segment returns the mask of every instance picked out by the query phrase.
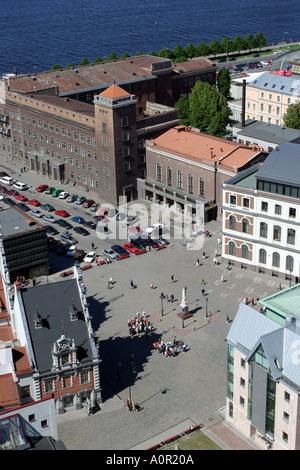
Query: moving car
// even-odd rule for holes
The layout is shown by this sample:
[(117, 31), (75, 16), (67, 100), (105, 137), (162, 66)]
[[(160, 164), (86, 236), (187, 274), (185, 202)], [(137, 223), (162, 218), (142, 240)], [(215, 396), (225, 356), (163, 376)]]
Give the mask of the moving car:
[(61, 239), (63, 242), (67, 242), (73, 245), (79, 242), (75, 239), (74, 239), (72, 235), (66, 232), (61, 234)]
[(89, 235), (90, 233), (85, 229), (83, 227), (77, 226), (78, 227), (74, 227), (74, 231), (79, 234), (85, 236)]
[(31, 199), (33, 200), (28, 200), (28, 203), (32, 205), (37, 207), (40, 206), (40, 202), (37, 200), (35, 199)]
[(56, 189), (51, 193), (51, 197), (59, 197), (59, 195), (64, 191), (61, 189)]
[(92, 199), (84, 201), (83, 206), (85, 208), (89, 208), (94, 204), (94, 200), (90, 200)]
[(110, 257), (110, 258), (114, 259), (118, 258), (118, 254), (114, 251), (113, 250), (108, 248), (104, 248), (103, 250), (102, 248), (102, 253), (106, 256)]
[(59, 220), (53, 216), (49, 214), (47, 214), (43, 216), (43, 218), (46, 222), (50, 222), (55, 223)]
[(52, 235), (57, 235), (59, 233), (58, 230), (57, 230), (53, 227), (49, 225), (44, 226), (45, 230), (46, 228), (47, 233), (51, 234)]
[(69, 217), (70, 214), (67, 211), (63, 210), (56, 210), (55, 213), (57, 215), (66, 218), (64, 217)]
[(28, 187), (25, 183), (19, 182), (17, 182), (13, 184), (13, 187), (19, 190), (27, 190), (28, 188)]
[(39, 218), (43, 217), (43, 213), (36, 209), (31, 209), (33, 210), (30, 210), (29, 214)]
[(89, 252), (84, 258), (84, 262), (92, 263), (95, 259), (95, 258), (97, 255), (97, 253), (95, 252)]
[(41, 185), (37, 187), (36, 190), (38, 192), (44, 192), (48, 187), (48, 185)]
[(68, 229), (72, 229), (73, 227), (72, 225), (65, 220), (63, 219), (58, 219), (56, 223), (58, 225), (61, 227)]
[(76, 205), (80, 205), (84, 203), (86, 200), (86, 198), (82, 196), (78, 196), (76, 199), (75, 203)]
[(53, 187), (47, 187), (45, 191), (45, 194), (50, 194), (56, 189)]
[(84, 224), (85, 222), (85, 221), (82, 217), (78, 216), (75, 216), (71, 218), (71, 220), (77, 223)]
[(71, 203), (72, 203), (76, 200), (78, 196), (76, 195), (70, 195), (66, 198), (66, 202)]
[(44, 204), (40, 206), (40, 209), (45, 210), (49, 212), (55, 211), (55, 208), (50, 204)]
[(28, 201), (28, 198), (23, 195), (18, 194), (18, 195), (15, 196), (15, 200), (16, 199), (20, 201), (24, 202)]
[(65, 191), (63, 191), (59, 194), (58, 198), (59, 196), (59, 199), (66, 199), (69, 195), (69, 193)]

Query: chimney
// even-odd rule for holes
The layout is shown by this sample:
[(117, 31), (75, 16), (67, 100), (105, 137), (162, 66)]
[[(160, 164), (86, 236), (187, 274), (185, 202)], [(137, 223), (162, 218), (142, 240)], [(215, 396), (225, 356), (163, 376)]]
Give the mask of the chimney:
[(241, 127), (244, 128), (245, 126), (245, 121), (246, 99), (246, 81), (244, 78), (242, 86), (242, 114)]

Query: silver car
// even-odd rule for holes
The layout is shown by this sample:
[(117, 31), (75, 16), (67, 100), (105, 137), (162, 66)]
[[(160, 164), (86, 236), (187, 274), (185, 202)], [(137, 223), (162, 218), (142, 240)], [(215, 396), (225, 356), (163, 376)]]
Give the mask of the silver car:
[(118, 258), (119, 255), (111, 249), (107, 248), (109, 249), (102, 249), (102, 253), (106, 256), (110, 257), (110, 258), (114, 259)]
[(43, 218), (45, 221), (55, 223), (59, 220), (58, 219), (51, 215), (47, 215), (49, 214), (45, 215), (44, 214)]

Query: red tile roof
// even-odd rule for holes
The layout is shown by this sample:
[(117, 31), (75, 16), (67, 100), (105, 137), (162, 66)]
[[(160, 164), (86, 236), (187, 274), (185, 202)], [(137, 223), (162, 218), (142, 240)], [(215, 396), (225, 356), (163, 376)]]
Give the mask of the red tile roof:
[(6, 408), (20, 405), (20, 401), (18, 391), (17, 383), (14, 382), (13, 377), (11, 374), (6, 374), (8, 375), (4, 375), (0, 376), (0, 388), (1, 392), (0, 409), (2, 408)]
[(114, 84), (105, 90), (100, 94), (101, 96), (110, 98), (115, 99), (127, 96), (130, 96), (130, 93), (127, 92), (116, 84)]

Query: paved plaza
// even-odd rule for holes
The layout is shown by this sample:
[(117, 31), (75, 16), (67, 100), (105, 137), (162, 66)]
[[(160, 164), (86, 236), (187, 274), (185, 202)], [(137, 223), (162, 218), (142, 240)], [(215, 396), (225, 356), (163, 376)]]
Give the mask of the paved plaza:
[[(206, 240), (201, 251), (188, 250), (181, 241), (176, 241), (163, 250), (149, 252), (106, 265), (95, 266), (83, 272), (83, 281), (86, 285), (90, 311), (100, 348), (101, 364), (100, 368), (103, 403), (100, 411), (88, 417), (86, 410), (70, 411), (57, 417), (59, 438), (69, 450), (113, 450), (146, 449), (195, 425), (200, 425), (207, 434), (219, 441), (225, 428), (219, 429), (224, 420), (221, 410), (225, 406), (227, 351), (225, 339), (240, 304), (245, 297), (262, 298), (277, 291), (277, 281), (269, 276), (234, 267), (229, 272), (224, 261), (218, 266), (212, 264), (216, 249), (222, 251), (216, 240), (221, 237), (221, 222), (209, 222), (206, 228), (213, 234)], [(129, 336), (127, 321), (143, 310), (154, 327), (153, 335)], [(172, 341), (174, 337), (187, 343), (187, 352), (182, 351), (175, 357), (166, 358), (152, 347), (159, 338), (163, 341)], [(191, 316), (183, 322), (178, 316), (183, 287), (187, 287), (187, 299)], [(39, 175), (28, 172), (21, 179), (35, 187), (47, 181)], [(95, 242), (96, 250), (100, 251), (104, 242), (91, 235), (82, 240), (83, 248), (90, 249), (91, 242)], [(128, 412), (125, 401), (129, 396), (141, 406), (140, 413)], [(161, 291), (168, 296), (174, 295), (174, 303), (164, 300), (162, 306), (160, 296)], [(57, 273), (49, 277), (49, 282), (63, 279)], [(65, 259), (59, 258), (59, 269), (66, 268)], [(111, 276), (114, 284), (110, 290), (106, 288)], [(223, 448), (235, 448), (229, 444), (223, 439)], [(129, 289), (130, 279), (137, 285), (135, 289)], [(3, 167), (14, 177), (13, 170)], [(202, 259), (202, 250), (206, 253), (206, 258)], [(173, 274), (175, 283), (169, 282)], [(200, 261), (200, 266), (196, 266), (197, 257)], [(223, 274), (225, 282), (220, 282)], [(43, 277), (39, 282), (47, 282)], [(153, 281), (154, 289), (149, 288)], [(205, 295), (200, 292), (204, 287)], [(225, 320), (229, 315), (230, 323)], [(81, 194), (77, 187), (76, 193)]]

